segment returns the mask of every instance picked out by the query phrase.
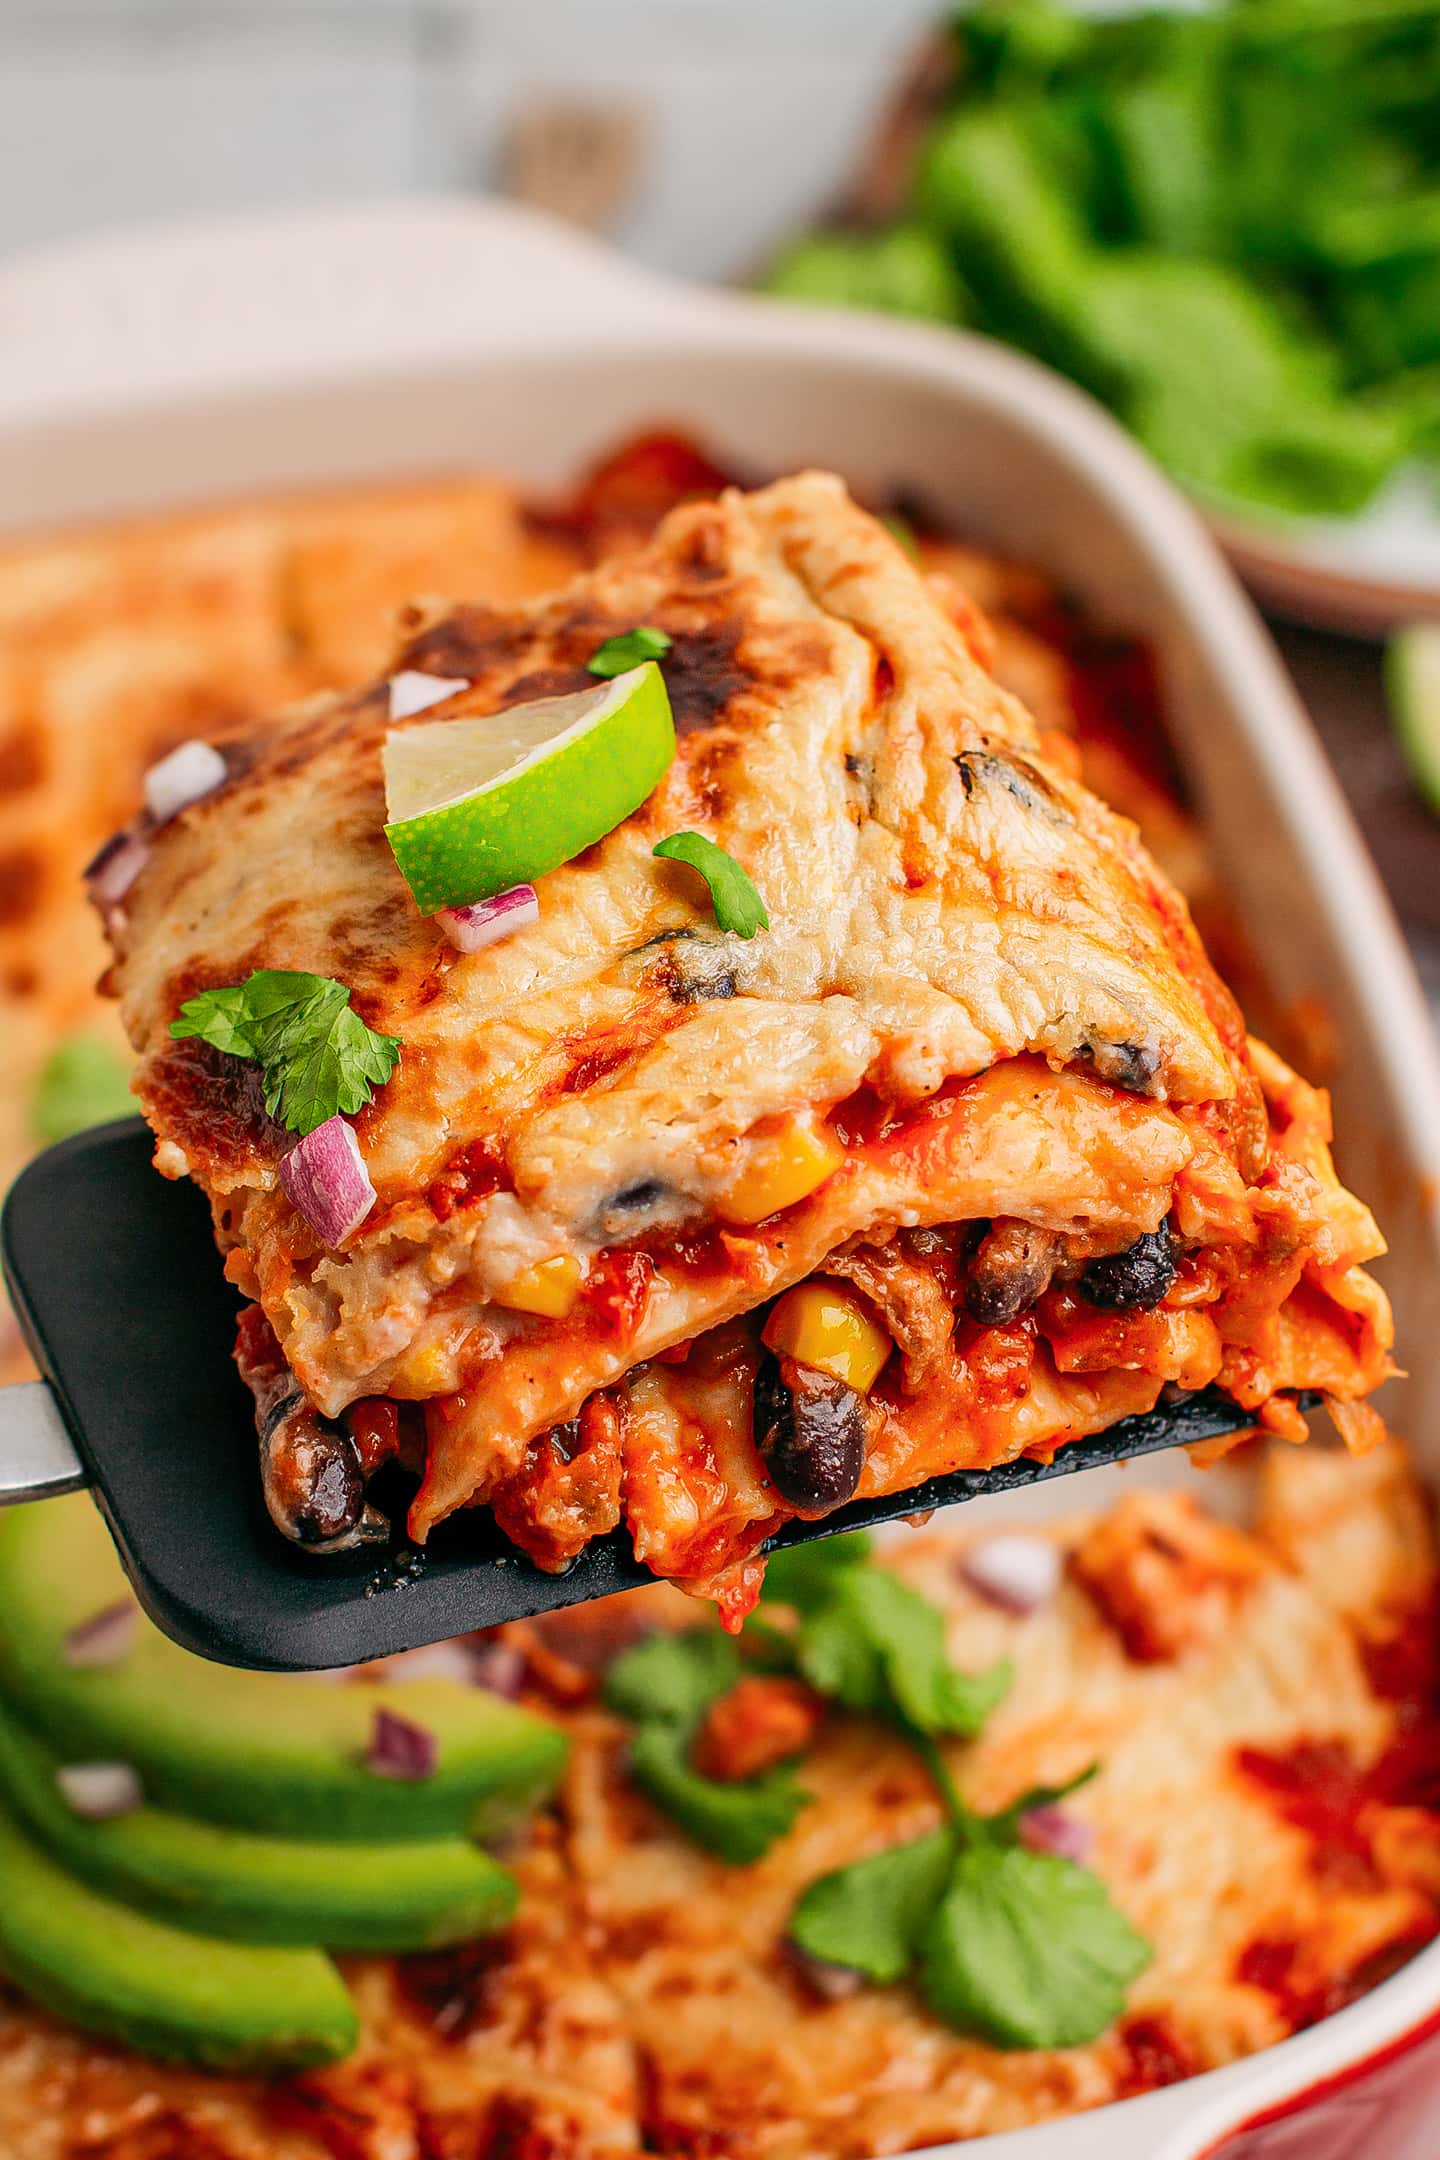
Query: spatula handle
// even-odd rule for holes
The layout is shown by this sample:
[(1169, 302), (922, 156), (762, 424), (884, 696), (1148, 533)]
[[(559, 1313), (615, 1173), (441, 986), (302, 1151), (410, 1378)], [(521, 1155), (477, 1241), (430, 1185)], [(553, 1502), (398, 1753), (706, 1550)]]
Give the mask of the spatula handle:
[(89, 1481), (62, 1420), (52, 1392), (44, 1381), (35, 1381), (0, 1387), (0, 1506), (64, 1494), (84, 1487)]

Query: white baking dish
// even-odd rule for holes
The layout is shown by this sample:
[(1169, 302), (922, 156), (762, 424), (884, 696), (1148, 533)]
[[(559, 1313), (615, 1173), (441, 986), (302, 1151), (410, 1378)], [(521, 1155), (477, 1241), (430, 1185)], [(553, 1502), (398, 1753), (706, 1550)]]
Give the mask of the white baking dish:
[[(0, 525), (18, 529), (260, 489), (471, 465), (556, 484), (624, 431), (665, 418), (695, 428), (734, 461), (762, 472), (812, 462), (838, 467), (862, 490), (905, 484), (989, 543), (1049, 566), (1102, 618), (1144, 635), (1158, 654), (1178, 746), (1207, 816), (1220, 863), (1278, 995), (1321, 997), (1334, 1017), (1340, 1052), (1332, 1078), (1345, 1173), (1380, 1211), (1393, 1243), (1387, 1275), (1413, 1377), (1390, 1390), (1390, 1415), (1440, 1457), (1440, 1153), (1440, 1069), (1427, 1015), (1380, 888), (1306, 722), (1257, 621), (1186, 506), (1100, 410), (1050, 374), (986, 341), (877, 319), (788, 309), (659, 280), (557, 227), (507, 208), (444, 199), (164, 230), (46, 249), (0, 269)], [(988, 2141), (1002, 2160), (1201, 2160), (1238, 2125), (1401, 2040), (1440, 2007), (1440, 1944), (1353, 2007), (1280, 2047), (1199, 2080), (1054, 2126)], [(1354, 2113), (1331, 2152), (1348, 2160), (1398, 2160), (1403, 2132), (1388, 2104), (1380, 2144)], [(1074, 1505), (1064, 1486), (1028, 1496), (1030, 1508)], [(1185, 1478), (1185, 1464), (1164, 1463), (1149, 1474)]]

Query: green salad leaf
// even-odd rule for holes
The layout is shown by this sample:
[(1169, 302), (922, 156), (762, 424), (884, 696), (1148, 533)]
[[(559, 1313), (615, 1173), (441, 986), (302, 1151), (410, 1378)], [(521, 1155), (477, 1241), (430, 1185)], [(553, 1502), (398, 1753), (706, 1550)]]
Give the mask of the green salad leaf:
[(721, 929), (749, 939), (761, 928), (769, 928), (769, 917), (764, 902), (746, 871), (728, 852), (698, 832), (686, 830), (670, 836), (653, 846), (654, 856), (681, 861), (699, 873), (709, 889), (716, 922)]
[(960, 323), (968, 319), (972, 309), (965, 283), (940, 238), (921, 225), (910, 223), (879, 233), (827, 233), (804, 237), (785, 250), (769, 269), (765, 286), (773, 296), (813, 304), (862, 307), (943, 322)]
[(956, 63), (949, 92), (936, 96), (901, 215), (879, 230), (817, 232), (789, 243), (763, 280), (780, 295), (969, 322), (1058, 366), (1102, 399), (1191, 492), (1224, 509), (1307, 517), (1351, 516), (1369, 504), (1403, 459), (1440, 459), (1435, 403), (1422, 378), (1440, 363), (1440, 48), (1433, 0), (1230, 0), (1208, 8), (1088, 13), (1054, 0), (979, 0), (952, 22)]
[(302, 972), (259, 970), (243, 984), (208, 990), (185, 1002), (169, 1033), (177, 1040), (200, 1038), (221, 1051), (260, 1063), (266, 1110), (288, 1128), (303, 1135), (338, 1113), (353, 1113), (368, 1103), (375, 1087), (388, 1080), (402, 1052), (399, 1039), (371, 1030), (351, 1008), (348, 988), (333, 979)]
[(673, 640), (665, 631), (649, 626), (638, 626), (628, 631), (617, 634), (604, 641), (591, 656), (586, 665), (590, 673), (603, 679), (611, 679), (627, 672), (648, 660), (660, 660), (672, 649)]
[(136, 1113), (138, 1107), (129, 1087), (130, 1067), (108, 1043), (88, 1034), (73, 1034), (58, 1043), (41, 1071), (31, 1103), (31, 1121), (36, 1137), (49, 1145), (91, 1126)]

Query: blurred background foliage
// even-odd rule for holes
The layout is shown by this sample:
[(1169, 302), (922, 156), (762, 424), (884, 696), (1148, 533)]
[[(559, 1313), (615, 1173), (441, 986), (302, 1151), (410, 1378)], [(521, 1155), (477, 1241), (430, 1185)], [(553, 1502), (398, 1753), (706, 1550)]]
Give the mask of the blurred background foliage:
[(1045, 0), (987, 0), (952, 24), (930, 114), (909, 136), (900, 215), (873, 227), (856, 220), (797, 239), (774, 260), (763, 282), (775, 293), (971, 324), (1018, 344), (1067, 372), (1110, 404), (1170, 470), (1207, 498), (1299, 514), (1344, 515), (1362, 508), (1402, 459), (1440, 457), (1440, 7), (1432, 0), (1237, 0), (1201, 13), (1148, 12), (1098, 20)]

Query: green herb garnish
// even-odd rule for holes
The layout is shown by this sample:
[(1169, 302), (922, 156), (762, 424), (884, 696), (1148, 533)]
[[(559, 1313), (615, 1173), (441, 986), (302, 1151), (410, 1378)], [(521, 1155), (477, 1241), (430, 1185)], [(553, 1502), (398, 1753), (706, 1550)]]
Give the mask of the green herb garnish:
[(851, 1968), (884, 1985), (912, 1975), (928, 2003), (947, 2023), (1005, 2047), (1056, 2048), (1080, 2045), (1104, 2031), (1124, 2009), (1126, 1987), (1150, 1961), (1150, 1949), (1112, 1902), (1101, 1879), (1070, 1861), (1024, 1848), (1020, 1841), (1020, 1820), (1030, 1807), (1049, 1804), (1093, 1775), (1093, 1768), (1064, 1788), (1037, 1788), (994, 1816), (978, 1816), (961, 1803), (937, 1750), (928, 1756), (946, 1807), (948, 1828), (821, 1877), (799, 1899), (790, 1922), (791, 1939), (810, 1955)]
[(695, 1736), (709, 1706), (732, 1687), (742, 1674), (741, 1654), (733, 1639), (712, 1628), (701, 1627), (674, 1634), (655, 1635), (621, 1656), (607, 1672), (603, 1693), (608, 1706), (640, 1727), (630, 1749), (629, 1766), (636, 1781), (693, 1841), (734, 1865), (758, 1860), (774, 1841), (787, 1832), (810, 1796), (783, 1765), (746, 1781), (720, 1781), (696, 1771), (690, 1758)]
[(764, 902), (746, 871), (728, 852), (698, 832), (686, 830), (670, 836), (653, 847), (654, 856), (680, 861), (698, 872), (708, 886), (718, 928), (749, 939), (761, 928), (769, 928), (769, 917)]
[(740, 1650), (733, 1638), (715, 1628), (697, 1627), (674, 1633), (657, 1633), (625, 1652), (610, 1666), (604, 1682), (604, 1700), (611, 1710), (637, 1723), (696, 1724), (710, 1705), (739, 1680), (742, 1670)]
[(975, 1736), (1010, 1687), (1011, 1668), (1003, 1662), (975, 1675), (956, 1670), (945, 1652), (943, 1615), (926, 1598), (883, 1569), (863, 1567), (844, 1569), (833, 1578), (829, 1595), (801, 1617), (797, 1639), (797, 1663), (802, 1674), (818, 1691), (856, 1711), (891, 1718), (917, 1733)]
[(784, 1765), (744, 1781), (719, 1781), (699, 1773), (689, 1759), (693, 1735), (685, 1727), (655, 1720), (643, 1725), (631, 1746), (630, 1769), (637, 1782), (695, 1843), (735, 1866), (758, 1861), (778, 1838), (786, 1834), (811, 1796)]
[(258, 970), (244, 984), (205, 991), (185, 1003), (169, 1031), (174, 1039), (200, 1038), (220, 1050), (261, 1064), (266, 1112), (303, 1136), (338, 1113), (353, 1113), (369, 1102), (374, 1088), (389, 1079), (402, 1051), (399, 1039), (372, 1031), (351, 1008), (348, 988), (332, 979), (302, 972)]
[(910, 1843), (899, 1845), (818, 1879), (804, 1894), (792, 1913), (789, 1934), (798, 1947), (823, 1961), (848, 1967), (881, 1985), (895, 1984), (909, 1973), (929, 1923), (947, 1889), (955, 1858), (955, 1842), (945, 1829)]
[(137, 1106), (129, 1087), (130, 1069), (117, 1052), (101, 1039), (83, 1033), (66, 1037), (55, 1048), (40, 1074), (31, 1103), (31, 1123), (37, 1139), (52, 1144), (83, 1129), (137, 1112)]
[(594, 652), (587, 664), (589, 673), (604, 679), (612, 679), (647, 661), (658, 661), (671, 650), (673, 641), (665, 631), (650, 626), (639, 626), (606, 639)]
[(943, 1899), (921, 1941), (920, 1987), (927, 2001), (949, 2024), (977, 2033), (1003, 2047), (1060, 2048), (1082, 2045), (1105, 2031), (1123, 2011), (1127, 1987), (1150, 1962), (1151, 1950), (1112, 1902), (1101, 1879), (1075, 1863), (1019, 1846), (976, 1845), (960, 1853)]
[(911, 521), (899, 512), (884, 515), (880, 521), (904, 552), (913, 559), (919, 560), (921, 553), (918, 537)]
[(860, 1530), (784, 1547), (767, 1556), (764, 1589), (767, 1603), (777, 1601), (802, 1613), (816, 1610), (834, 1595), (838, 1579), (866, 1565), (872, 1557), (873, 1542), (868, 1532)]
[(615, 1662), (604, 1686), (607, 1704), (638, 1724), (629, 1764), (636, 1781), (689, 1837), (734, 1865), (758, 1859), (789, 1829), (808, 1797), (788, 1764), (736, 1785), (710, 1780), (693, 1768), (692, 1743), (707, 1711), (748, 1670), (798, 1672), (819, 1692), (847, 1708), (882, 1718), (905, 1736), (926, 1767), (944, 1806), (944, 1828), (822, 1876), (798, 1899), (789, 1935), (801, 1951), (886, 1986), (910, 1979), (944, 2022), (1004, 2047), (1055, 2048), (1079, 2045), (1103, 2032), (1123, 2010), (1127, 1986), (1149, 1961), (1151, 1951), (1112, 1902), (1102, 1880), (1071, 1861), (1028, 1849), (1021, 1838), (1025, 1814), (1063, 1800), (1096, 1774), (1096, 1764), (1063, 1785), (1033, 1787), (990, 1816), (973, 1812), (959, 1794), (937, 1736), (975, 1736), (1010, 1684), (1008, 1664), (970, 1675), (952, 1666), (945, 1650), (943, 1615), (926, 1598), (872, 1562), (868, 1536), (856, 1533), (783, 1549), (768, 1561), (765, 1607), (748, 1621), (738, 1642), (711, 1627), (652, 1637)]

